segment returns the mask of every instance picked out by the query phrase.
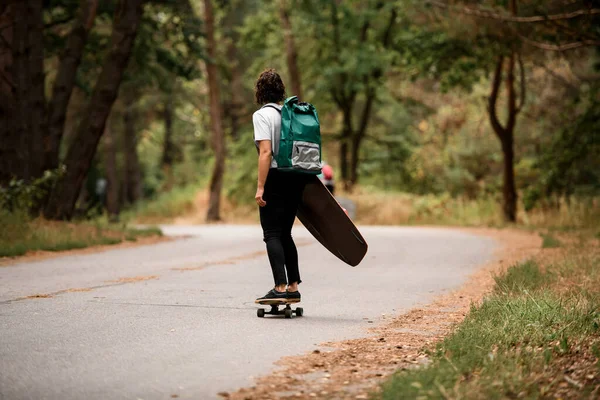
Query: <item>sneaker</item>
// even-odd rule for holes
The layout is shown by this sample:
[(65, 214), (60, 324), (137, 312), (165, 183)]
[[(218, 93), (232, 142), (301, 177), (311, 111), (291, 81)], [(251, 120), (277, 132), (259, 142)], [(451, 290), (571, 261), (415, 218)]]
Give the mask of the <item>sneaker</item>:
[(262, 304), (279, 303), (287, 300), (287, 292), (279, 292), (274, 289), (272, 289), (264, 296), (256, 299), (255, 302), (256, 303)]
[(288, 301), (293, 302), (300, 302), (301, 300), (301, 295), (299, 291), (293, 291), (295, 292), (287, 291), (287, 297)]

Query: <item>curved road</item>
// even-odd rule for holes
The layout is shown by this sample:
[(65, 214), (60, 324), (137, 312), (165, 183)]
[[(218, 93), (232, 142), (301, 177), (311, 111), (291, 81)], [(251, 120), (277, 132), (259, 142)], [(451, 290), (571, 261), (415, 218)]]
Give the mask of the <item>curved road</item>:
[(167, 399), (174, 395), (182, 399), (217, 398), (217, 393), (251, 385), (253, 377), (268, 373), (280, 357), (309, 351), (325, 341), (364, 336), (367, 328), (380, 321), (382, 314), (400, 313), (462, 283), (471, 272), (490, 259), (496, 244), (493, 240), (447, 229), (367, 227), (361, 229), (371, 248), (362, 264), (355, 268), (348, 267), (326, 251), (300, 226), (294, 228), (301, 264), (304, 317), (288, 320), (277, 318), (257, 318), (253, 299), (271, 288), (272, 279), (261, 237), (260, 226), (164, 226), (165, 234), (186, 237), (154, 245), (119, 249), (85, 255), (76, 255), (0, 267), (0, 399)]

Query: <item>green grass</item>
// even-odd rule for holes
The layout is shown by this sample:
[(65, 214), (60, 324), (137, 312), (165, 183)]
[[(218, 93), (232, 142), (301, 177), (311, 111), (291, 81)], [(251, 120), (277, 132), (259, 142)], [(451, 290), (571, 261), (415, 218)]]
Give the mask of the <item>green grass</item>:
[(502, 275), (494, 277), (496, 285), (493, 291), (498, 294), (520, 294), (524, 292), (535, 290), (547, 284), (554, 279), (554, 274), (541, 272), (539, 265), (535, 262), (530, 260), (514, 266), (510, 268)]
[(175, 188), (168, 192), (160, 194), (154, 198), (142, 201), (135, 205), (133, 208), (122, 213), (121, 217), (126, 220), (131, 220), (142, 223), (153, 223), (168, 222), (174, 218), (188, 214), (193, 211), (195, 207), (194, 203), (200, 187), (199, 185), (191, 185), (184, 187)]
[(542, 240), (543, 238), (542, 248), (557, 248), (561, 246), (561, 242), (553, 236), (549, 234), (541, 234)]
[[(384, 384), (382, 393), (377, 396), (383, 399), (427, 399), (448, 398), (487, 399), (552, 397), (564, 382), (564, 360), (593, 357), (594, 347), (600, 356), (600, 264), (598, 254), (580, 254), (574, 249), (571, 256), (560, 262), (543, 269), (533, 260), (511, 267), (504, 275), (497, 277), (495, 291), (478, 306), (473, 306), (464, 321), (458, 325), (453, 333), (431, 351), (432, 363), (428, 367), (399, 372)], [(581, 381), (583, 388), (577, 393), (585, 399), (599, 382)], [(573, 285), (573, 290), (565, 290), (569, 282)]]
[(0, 225), (2, 229), (0, 233), (0, 257), (15, 257), (23, 255), (31, 251), (50, 251), (54, 252), (84, 248), (97, 245), (111, 245), (123, 242), (125, 240), (135, 241), (138, 237), (158, 236), (163, 235), (158, 228), (151, 228), (140, 230), (131, 229), (123, 225), (118, 225), (99, 222), (80, 222), (74, 223), (45, 221), (40, 219), (31, 220), (25, 213), (9, 213), (4, 210), (0, 210)]

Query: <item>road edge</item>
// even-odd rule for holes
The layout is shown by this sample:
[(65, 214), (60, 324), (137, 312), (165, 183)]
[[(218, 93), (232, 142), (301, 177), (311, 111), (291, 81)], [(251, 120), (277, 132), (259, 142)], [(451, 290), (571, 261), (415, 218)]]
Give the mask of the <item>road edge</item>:
[(333, 350), (315, 350), (299, 355), (284, 357), (275, 364), (279, 366), (273, 373), (257, 378), (254, 386), (240, 389), (232, 393), (218, 393), (222, 398), (238, 400), (294, 398), (299, 399), (329, 398), (344, 399), (368, 399), (370, 393), (377, 392), (380, 386), (391, 374), (400, 369), (411, 368), (429, 363), (423, 348), (430, 347), (441, 340), (452, 331), (453, 326), (461, 322), (467, 314), (472, 304), (478, 304), (494, 285), (493, 277), (515, 264), (536, 255), (541, 251), (542, 240), (536, 233), (512, 228), (508, 229), (445, 227), (445, 228), (495, 239), (500, 244), (489, 263), (483, 265), (470, 275), (463, 285), (449, 293), (437, 296), (429, 303), (392, 317), (365, 332), (365, 336), (357, 339), (324, 343), (319, 345)]

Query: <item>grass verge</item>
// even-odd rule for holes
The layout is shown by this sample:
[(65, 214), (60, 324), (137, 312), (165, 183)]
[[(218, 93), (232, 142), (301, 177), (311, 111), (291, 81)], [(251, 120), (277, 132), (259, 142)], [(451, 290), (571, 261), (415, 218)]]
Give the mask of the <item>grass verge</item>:
[(198, 191), (198, 185), (191, 185), (183, 187), (178, 187), (174, 188), (168, 192), (162, 193), (151, 199), (143, 200), (136, 204), (133, 208), (122, 213), (121, 217), (126, 220), (133, 220), (139, 223), (158, 223), (169, 222), (175, 218), (191, 213), (195, 210), (195, 201)]
[(478, 306), (473, 306), (463, 322), (458, 325), (454, 332), (429, 352), (431, 363), (427, 367), (397, 372), (385, 385), (379, 397), (383, 399), (414, 399), (457, 398), (478, 399), (524, 398), (600, 398), (600, 251), (597, 240), (591, 239), (562, 249), (550, 260), (531, 260), (512, 267), (496, 279), (495, 290)]
[(60, 251), (84, 248), (99, 245), (110, 245), (120, 243), (124, 241), (136, 241), (139, 237), (161, 236), (162, 232), (156, 228), (150, 228), (141, 230), (129, 228), (123, 225), (110, 224), (98, 222), (59, 222), (36, 219), (32, 220), (24, 213), (9, 213), (0, 209), (0, 224), (3, 228), (0, 232), (0, 257), (13, 257), (20, 256), (33, 251)]
[(561, 242), (556, 238), (553, 236), (549, 234), (542, 234), (541, 236), (543, 240), (542, 247), (543, 248), (557, 248), (561, 246)]
[[(175, 188), (168, 192), (160, 194), (156, 197), (141, 202), (131, 209), (120, 215), (125, 220), (143, 224), (173, 223), (202, 224), (206, 223), (206, 216), (209, 204), (209, 194), (207, 188), (202, 188), (199, 184), (185, 187)], [(236, 202), (224, 195), (221, 199), (220, 215), (224, 223), (258, 223), (258, 213), (255, 203), (246, 201)]]

